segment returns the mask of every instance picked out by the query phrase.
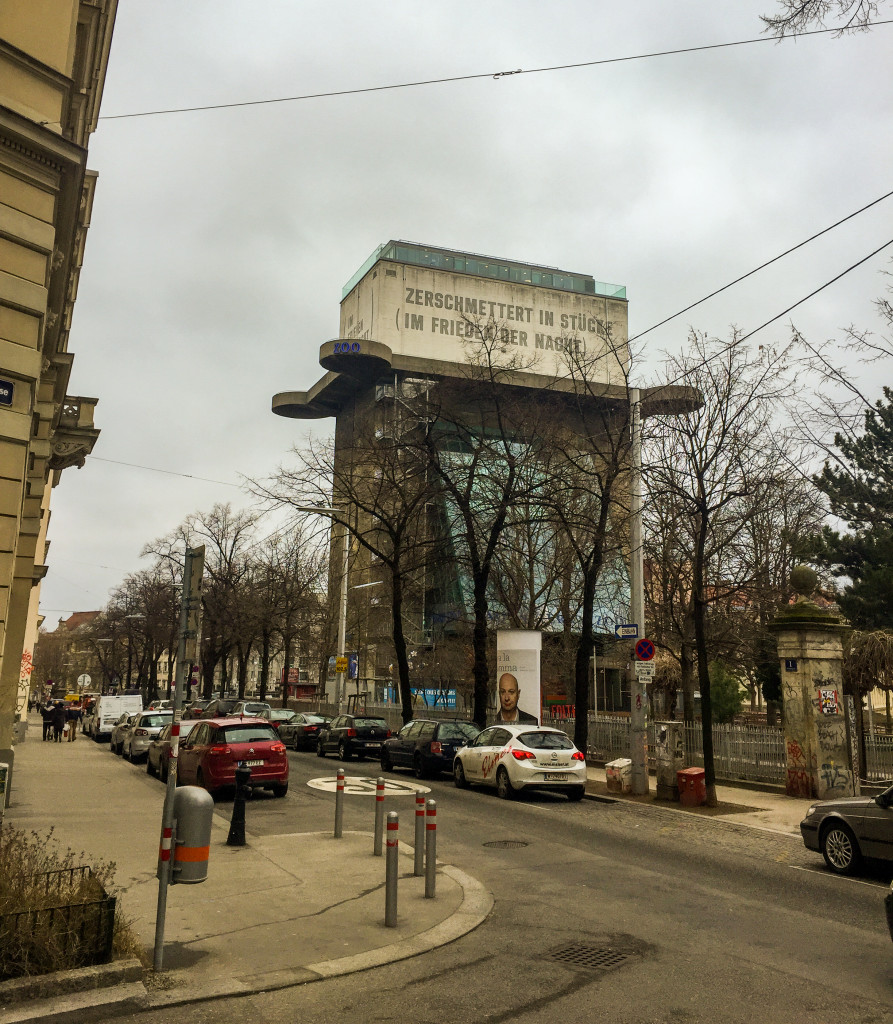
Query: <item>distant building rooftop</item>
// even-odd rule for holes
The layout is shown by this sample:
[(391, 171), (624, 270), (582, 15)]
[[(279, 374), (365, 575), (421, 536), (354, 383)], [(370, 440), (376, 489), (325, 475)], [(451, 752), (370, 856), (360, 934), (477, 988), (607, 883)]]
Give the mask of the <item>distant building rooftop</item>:
[(348, 295), (377, 261), (384, 260), (405, 263), (510, 283), (514, 282), (584, 294), (626, 299), (626, 286), (597, 281), (589, 275), (568, 272), (553, 268), (467, 253), (410, 242), (391, 240), (379, 246), (347, 282), (342, 291), (342, 299)]

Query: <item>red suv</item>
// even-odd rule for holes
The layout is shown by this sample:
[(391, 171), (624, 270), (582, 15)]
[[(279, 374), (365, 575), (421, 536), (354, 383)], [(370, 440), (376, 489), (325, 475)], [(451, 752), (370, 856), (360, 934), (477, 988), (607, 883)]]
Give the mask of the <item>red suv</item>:
[(213, 795), (222, 788), (235, 786), (235, 769), (240, 765), (252, 769), (249, 784), (252, 788), (270, 788), (276, 797), (284, 797), (288, 791), (289, 764), (285, 746), (270, 723), (262, 719), (250, 718), (216, 718), (200, 720), (179, 747), (178, 766), (178, 784), (194, 784), (205, 788)]

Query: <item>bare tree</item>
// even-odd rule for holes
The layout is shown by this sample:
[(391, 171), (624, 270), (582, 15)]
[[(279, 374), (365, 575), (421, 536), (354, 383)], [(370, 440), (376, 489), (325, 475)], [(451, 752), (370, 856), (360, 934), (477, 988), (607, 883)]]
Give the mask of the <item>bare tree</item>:
[(716, 806), (710, 686), (710, 609), (740, 588), (742, 534), (750, 516), (768, 499), (777, 461), (776, 430), (773, 414), (792, 388), (785, 352), (776, 358), (752, 357), (734, 336), (730, 344), (719, 343), (692, 332), (688, 352), (667, 362), (671, 378), (683, 377), (700, 391), (704, 403), (699, 408), (661, 421), (648, 437), (647, 480), (650, 494), (669, 497), (677, 509), (679, 529), (687, 534), (692, 619), (700, 694), (707, 803)]
[(780, 14), (760, 16), (768, 31), (781, 38), (788, 34), (804, 32), (817, 27), (825, 27), (829, 19), (835, 19), (834, 27), (840, 33), (868, 30), (871, 26), (871, 22), (884, 6), (884, 0), (777, 0)]

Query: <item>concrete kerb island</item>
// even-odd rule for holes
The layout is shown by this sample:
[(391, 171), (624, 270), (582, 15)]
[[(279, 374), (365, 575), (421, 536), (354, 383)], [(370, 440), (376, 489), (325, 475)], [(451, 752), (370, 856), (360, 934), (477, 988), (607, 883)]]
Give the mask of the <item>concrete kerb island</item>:
[[(137, 1011), (291, 986), (360, 971), (423, 953), (457, 939), (482, 923), (492, 910), (493, 898), (480, 883), (455, 867), (438, 863), (438, 899), (425, 899), (423, 878), (413, 876), (414, 845), (400, 842), (398, 920), (395, 928), (385, 928), (385, 875), (383, 858), (373, 856), (373, 832), (346, 832), (337, 841), (330, 831), (298, 831), (303, 826), (320, 827), (318, 805), (309, 819), (301, 802), (292, 807), (294, 833), (283, 835), (255, 835), (249, 830), (244, 848), (225, 845), (230, 822), (224, 806), (213, 815), (208, 881), (171, 888), (167, 911), (163, 971), (157, 976), (134, 961), (120, 963), (0, 985), (0, 1024), (94, 1020)], [(12, 827), (44, 833), (53, 826), (55, 839), (64, 847), (84, 851), (87, 859), (104, 859), (116, 862), (115, 889), (138, 942), (151, 958), (158, 887), (156, 876), (162, 789), (134, 778), (133, 772), (105, 749), (79, 737), (77, 743), (54, 749), (52, 759), (39, 741), (20, 745), (20, 767), (7, 820)], [(64, 762), (67, 780), (76, 791), (101, 790), (105, 798), (86, 813), (77, 801), (58, 803), (58, 762)], [(413, 829), (406, 827), (400, 833), (411, 841)], [(141, 799), (134, 800), (134, 785), (141, 787)]]

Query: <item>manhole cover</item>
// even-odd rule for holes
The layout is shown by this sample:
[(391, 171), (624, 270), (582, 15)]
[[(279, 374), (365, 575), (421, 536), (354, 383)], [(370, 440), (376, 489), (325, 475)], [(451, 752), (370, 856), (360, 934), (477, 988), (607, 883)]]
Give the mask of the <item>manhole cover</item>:
[(510, 849), (522, 848), (529, 845), (526, 841), (506, 840), (502, 840), (500, 841), (493, 841), (484, 843), (483, 846), (487, 848)]
[(634, 956), (630, 953), (625, 951), (578, 943), (571, 943), (558, 947), (547, 954), (548, 958), (582, 968), (594, 970), (609, 970), (619, 966)]

